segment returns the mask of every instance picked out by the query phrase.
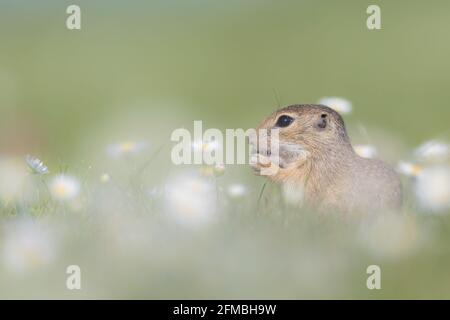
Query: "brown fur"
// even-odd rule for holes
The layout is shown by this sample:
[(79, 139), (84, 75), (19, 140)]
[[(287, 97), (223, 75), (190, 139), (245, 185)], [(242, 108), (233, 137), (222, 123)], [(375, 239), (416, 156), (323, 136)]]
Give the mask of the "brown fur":
[[(287, 115), (294, 118), (294, 122), (286, 128), (279, 128), (280, 154), (280, 168), (276, 174), (267, 177), (271, 180), (282, 184), (283, 188), (289, 191), (290, 196), (298, 197), (299, 202), (323, 209), (346, 211), (375, 211), (399, 209), (402, 203), (402, 191), (399, 177), (393, 169), (380, 160), (362, 158), (355, 153), (348, 137), (342, 117), (335, 111), (325, 106), (319, 105), (292, 105), (275, 112), (264, 120), (256, 129), (268, 129), (275, 128), (277, 119), (282, 115)], [(301, 147), (304, 151), (302, 156), (290, 153), (289, 148), (285, 148), (294, 145)], [(257, 150), (258, 154), (264, 156), (270, 157), (266, 150)], [(325, 116), (326, 128), (320, 128), (317, 124), (323, 121)], [(258, 173), (261, 167), (258, 163), (253, 166)], [(256, 146), (255, 141), (250, 142)]]

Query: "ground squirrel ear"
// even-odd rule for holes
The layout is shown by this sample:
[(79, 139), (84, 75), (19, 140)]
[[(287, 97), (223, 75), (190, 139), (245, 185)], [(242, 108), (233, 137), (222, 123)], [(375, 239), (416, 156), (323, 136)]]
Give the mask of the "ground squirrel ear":
[(320, 130), (325, 129), (327, 126), (327, 119), (328, 115), (324, 113), (322, 115), (321, 113), (320, 120), (319, 118), (315, 124), (315, 127)]

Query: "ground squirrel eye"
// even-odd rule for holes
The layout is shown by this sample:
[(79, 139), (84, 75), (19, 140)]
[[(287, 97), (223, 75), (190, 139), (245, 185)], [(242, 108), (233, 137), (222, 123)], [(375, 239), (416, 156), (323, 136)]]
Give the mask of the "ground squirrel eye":
[(317, 128), (322, 129), (326, 128), (327, 124), (327, 114), (321, 114), (321, 118), (316, 124)]
[(285, 115), (283, 115), (279, 117), (276, 123), (276, 126), (279, 127), (286, 127), (290, 125), (294, 120), (292, 117)]

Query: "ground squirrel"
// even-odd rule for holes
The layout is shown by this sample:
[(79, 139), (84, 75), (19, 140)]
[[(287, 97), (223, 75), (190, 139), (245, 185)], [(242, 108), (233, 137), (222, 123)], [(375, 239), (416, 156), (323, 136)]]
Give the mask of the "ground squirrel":
[[(344, 211), (359, 211), (368, 212), (400, 209), (402, 202), (402, 191), (400, 179), (393, 169), (380, 160), (363, 158), (356, 154), (351, 144), (342, 118), (337, 112), (330, 108), (322, 105), (291, 105), (275, 112), (264, 120), (256, 129), (279, 129), (279, 162), (276, 174), (268, 176), (270, 180), (281, 183), (285, 195), (290, 201), (310, 205), (320, 209)], [(250, 138), (250, 143), (254, 148), (255, 155), (266, 160), (271, 158), (270, 148), (257, 148), (257, 139)], [(259, 173), (265, 161), (258, 161), (251, 166)], [(268, 135), (268, 145), (270, 146), (272, 138)]]

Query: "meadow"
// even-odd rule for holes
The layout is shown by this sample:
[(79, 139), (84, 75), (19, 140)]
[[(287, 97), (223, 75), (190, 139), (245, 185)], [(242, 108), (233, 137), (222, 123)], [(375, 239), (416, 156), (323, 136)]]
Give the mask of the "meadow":
[[(366, 9), (370, 1), (212, 1), (194, 0), (107, 2), (77, 1), (82, 11), (82, 30), (67, 30), (65, 25), (67, 1), (47, 1), (34, 2), (6, 0), (0, 6), (0, 298), (115, 298), (160, 299), (230, 298), (267, 299), (340, 298), (347, 299), (450, 298), (450, 240), (449, 75), (449, 1), (378, 1), (382, 11), (382, 31), (366, 29)], [(278, 107), (299, 103), (316, 103), (325, 97), (343, 97), (329, 100), (343, 114), (352, 142), (363, 156), (382, 158), (397, 169), (403, 180), (405, 199), (403, 212), (369, 217), (322, 216), (287, 204), (279, 193), (278, 187), (253, 174), (248, 165), (176, 166), (170, 160), (172, 132), (178, 128), (193, 129), (194, 120), (201, 120), (207, 128), (252, 128)], [(66, 268), (75, 264), (81, 268), (82, 290), (68, 290)], [(366, 285), (368, 265), (380, 265), (382, 290), (369, 290)]]

